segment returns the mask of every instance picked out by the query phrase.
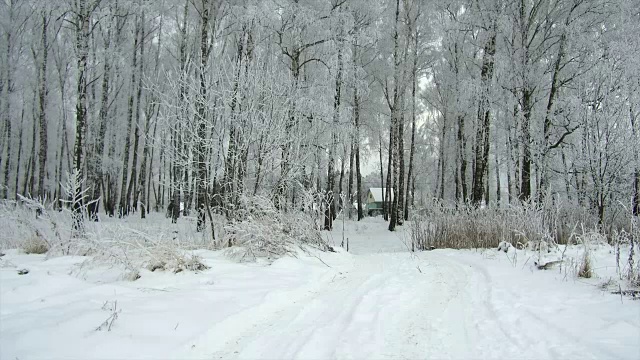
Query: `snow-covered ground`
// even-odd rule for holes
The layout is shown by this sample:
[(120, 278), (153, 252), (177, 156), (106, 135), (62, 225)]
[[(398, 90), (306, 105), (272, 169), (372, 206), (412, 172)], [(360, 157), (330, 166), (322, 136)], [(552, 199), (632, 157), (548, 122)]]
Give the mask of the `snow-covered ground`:
[[(117, 270), (86, 263), (84, 257), (62, 257), (47, 259), (42, 255), (26, 255), (10, 250), (0, 261), (0, 359), (164, 359), (291, 358), (314, 359), (452, 358), (539, 359), (640, 359), (640, 302), (610, 294), (595, 286), (605, 278), (578, 280), (561, 271), (540, 271), (533, 268), (533, 262), (524, 252), (517, 258), (495, 250), (477, 251), (437, 250), (412, 254), (407, 251), (407, 236), (401, 227), (395, 234), (386, 231), (385, 224), (374, 218), (360, 223), (346, 223), (344, 237), (349, 240), (349, 254), (339, 248), (337, 253), (301, 252), (297, 258), (285, 257), (270, 264), (239, 264), (227, 259), (222, 252), (197, 251), (210, 269), (200, 272), (142, 272), (140, 280), (118, 281)], [(603, 249), (594, 251), (596, 273), (611, 274), (611, 264), (599, 259), (614, 259)], [(336, 245), (342, 244), (342, 224), (339, 220), (329, 238)], [(29, 269), (27, 275), (18, 275), (17, 269)]]

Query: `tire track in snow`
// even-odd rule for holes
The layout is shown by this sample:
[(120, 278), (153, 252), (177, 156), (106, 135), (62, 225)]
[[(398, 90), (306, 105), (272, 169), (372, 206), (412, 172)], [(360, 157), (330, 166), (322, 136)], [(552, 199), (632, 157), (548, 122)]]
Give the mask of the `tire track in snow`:
[(479, 310), (485, 309), (486, 314), (480, 317), (485, 321), (485, 332), (495, 334), (496, 342), (500, 348), (484, 357), (494, 358), (557, 358), (614, 359), (622, 356), (602, 347), (594, 347), (594, 344), (588, 343), (578, 335), (572, 334), (567, 328), (563, 328), (555, 321), (545, 318), (533, 310), (555, 309), (555, 304), (537, 304), (533, 307), (527, 301), (528, 294), (515, 290), (523, 287), (513, 287), (503, 282), (508, 280), (496, 281), (483, 265), (467, 259), (463, 256), (456, 257), (448, 256), (453, 262), (457, 263), (474, 278), (481, 278), (481, 281), (473, 281), (478, 287), (474, 294), (487, 294), (482, 299), (482, 306)]
[[(489, 359), (518, 358), (561, 358), (582, 353), (576, 346), (582, 343), (544, 320), (529, 313), (527, 308), (513, 309), (526, 294), (511, 293), (510, 285), (492, 276), (485, 267), (460, 254), (453, 255), (435, 251), (411, 255), (404, 253), (370, 254), (353, 257), (353, 264), (346, 269), (337, 266), (340, 275), (323, 279), (302, 296), (299, 289), (293, 291), (291, 301), (280, 301), (273, 305), (268, 303), (227, 318), (221, 328), (234, 329), (235, 324), (242, 324), (237, 330), (225, 335), (225, 341), (215, 340), (215, 331), (201, 338), (200, 344), (213, 340), (203, 355), (212, 358), (262, 359), (267, 358), (326, 359), (381, 358), (485, 358)], [(605, 351), (594, 354), (599, 357), (612, 358), (614, 354)]]
[[(213, 353), (213, 358), (283, 358), (334, 357), (336, 348), (340, 345), (346, 328), (353, 323), (355, 315), (369, 296), (380, 288), (384, 279), (381, 274), (378, 266), (359, 262), (342, 280), (327, 283), (315, 294), (277, 312), (254, 326), (251, 331), (241, 335), (233, 342)], [(359, 269), (364, 265), (365, 269)]]
[[(471, 279), (469, 272), (456, 262), (446, 259), (419, 259), (409, 260), (406, 254), (361, 255), (355, 259), (355, 265), (341, 280), (325, 284), (308, 297), (255, 322), (249, 331), (242, 333), (212, 354), (211, 358), (236, 358), (245, 359), (268, 358), (414, 358), (437, 357), (464, 358), (477, 355), (476, 344), (481, 336), (480, 330), (469, 325), (474, 323), (474, 311), (470, 295), (466, 290)], [(416, 265), (420, 266), (422, 273), (416, 269)]]
[[(516, 336), (513, 336), (514, 329), (509, 330), (509, 325), (505, 321), (501, 321), (500, 310), (496, 308), (493, 302), (495, 285), (490, 275), (484, 267), (478, 266), (471, 262), (467, 262), (459, 257), (455, 257), (446, 256), (456, 268), (467, 273), (472, 280), (473, 287), (466, 290), (471, 293), (472, 302), (477, 305), (474, 311), (483, 315), (476, 317), (482, 322), (474, 324), (483, 334), (492, 333), (493, 339), (500, 342), (501, 354), (506, 346), (514, 356), (521, 352), (522, 348), (528, 346)], [(500, 341), (501, 339), (506, 339), (506, 341)], [(496, 346), (495, 343), (490, 346)]]

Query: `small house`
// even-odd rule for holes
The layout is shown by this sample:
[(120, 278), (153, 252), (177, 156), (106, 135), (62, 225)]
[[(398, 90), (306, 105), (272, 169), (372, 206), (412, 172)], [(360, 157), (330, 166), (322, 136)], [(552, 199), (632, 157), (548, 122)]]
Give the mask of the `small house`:
[[(370, 188), (368, 192), (366, 204), (366, 209), (369, 216), (375, 216), (383, 213), (383, 201), (386, 195), (386, 188)], [(392, 188), (390, 192), (393, 199), (394, 193)]]

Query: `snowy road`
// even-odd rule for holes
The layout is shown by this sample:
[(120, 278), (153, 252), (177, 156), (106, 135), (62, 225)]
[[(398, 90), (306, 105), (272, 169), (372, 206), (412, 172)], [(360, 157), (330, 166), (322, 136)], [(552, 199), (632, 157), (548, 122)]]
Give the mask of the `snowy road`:
[[(548, 294), (544, 288), (547, 300), (535, 294), (535, 287), (520, 286), (511, 292), (494, 282), (490, 274), (470, 257), (453, 256), (445, 252), (436, 251), (412, 257), (404, 253), (392, 253), (355, 256), (351, 267), (287, 306), (251, 319), (242, 318), (252, 323), (248, 329), (232, 335), (211, 354), (213, 358), (257, 359), (262, 358), (293, 359), (381, 359), (452, 358), (456, 359), (503, 358), (556, 358), (607, 359), (636, 358), (640, 357), (639, 318), (627, 318), (608, 309), (592, 314), (585, 314), (582, 308), (573, 308), (567, 303), (575, 294)], [(196, 348), (208, 349), (206, 344), (197, 344)], [(496, 292), (503, 299), (495, 299)]]
[[(344, 234), (350, 239), (350, 253), (313, 253), (295, 258), (282, 258), (270, 265), (233, 263), (218, 252), (201, 251), (201, 256), (212, 268), (200, 273), (182, 273), (144, 272), (136, 282), (116, 281), (112, 269), (86, 267), (81, 256), (46, 259), (42, 256), (8, 252), (0, 269), (0, 358), (5, 359), (117, 359), (447, 359), (640, 359), (640, 302), (619, 298), (582, 282), (566, 278), (559, 272), (531, 270), (526, 258), (517, 263), (492, 249), (483, 252), (444, 250), (410, 254), (402, 240), (402, 232), (390, 233), (384, 230), (384, 223), (353, 224)], [(111, 331), (95, 331), (110, 313), (104, 305), (117, 300), (119, 314)], [(30, 268), (27, 276), (16, 275), (15, 268)], [(336, 229), (332, 235), (335, 244), (343, 233)]]
[[(480, 324), (474, 313), (491, 311), (484, 304), (473, 299), (469, 285), (473, 278), (472, 272), (462, 265), (446, 258), (434, 258), (428, 261), (413, 259), (406, 254), (377, 254), (356, 256), (351, 269), (341, 272), (320, 288), (289, 306), (258, 320), (252, 329), (233, 338), (215, 354), (215, 358), (237, 357), (242, 359), (269, 358), (418, 358), (444, 357), (467, 358), (491, 354), (493, 339), (481, 337), (481, 332), (493, 324)], [(500, 354), (517, 354), (517, 347), (505, 344), (511, 352), (500, 349)]]

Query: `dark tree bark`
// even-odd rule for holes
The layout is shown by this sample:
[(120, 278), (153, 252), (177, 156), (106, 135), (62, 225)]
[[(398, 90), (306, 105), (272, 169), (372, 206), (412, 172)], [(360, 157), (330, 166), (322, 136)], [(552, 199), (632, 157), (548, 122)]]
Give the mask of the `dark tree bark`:
[(530, 90), (524, 88), (522, 95), (522, 103), (523, 105), (522, 110), (523, 114), (522, 131), (521, 135), (522, 137), (521, 143), (523, 152), (522, 156), (521, 179), (520, 192), (519, 196), (521, 200), (525, 201), (531, 198), (531, 161), (532, 163), (531, 150), (530, 125), (532, 105), (532, 94)]
[(40, 132), (39, 163), (37, 195), (42, 200), (48, 192), (45, 186), (45, 180), (47, 173), (46, 169), (48, 144), (48, 127), (46, 113), (46, 108), (48, 92), (47, 77), (48, 49), (49, 51), (48, 36), (48, 28), (50, 21), (50, 15), (43, 11), (42, 16), (42, 55), (40, 68), (39, 91), (38, 97), (39, 99), (39, 118)]
[(151, 148), (151, 143), (155, 137), (150, 137), (150, 125), (154, 120), (157, 109), (156, 108), (157, 104), (155, 100), (150, 100), (145, 113), (145, 126), (144, 135), (146, 140), (143, 149), (143, 154), (140, 169), (138, 191), (140, 195), (139, 201), (140, 205), (140, 212), (141, 218), (145, 218), (148, 211), (149, 204), (148, 203), (148, 189), (147, 185), (148, 181), (147, 169), (147, 165)]
[[(183, 148), (181, 140), (182, 138), (180, 122), (171, 129), (171, 138), (173, 149), (173, 159), (171, 176), (172, 180), (172, 190), (171, 201), (169, 205), (169, 211), (172, 219), (172, 223), (177, 223), (180, 213), (181, 194), (187, 182), (183, 182), (183, 175), (186, 171), (181, 161), (182, 160), (180, 154)], [(188, 24), (188, 12), (189, 0), (185, 0), (181, 27), (179, 24), (180, 36), (179, 57), (180, 63), (180, 82), (178, 98), (179, 103), (177, 113), (178, 119), (186, 120), (186, 83), (185, 85), (187, 66), (187, 35), (186, 31)]]
[(139, 195), (138, 182), (138, 160), (141, 124), (140, 121), (142, 95), (144, 71), (145, 29), (145, 15), (143, 11), (141, 16), (139, 50), (140, 62), (139, 60), (138, 81), (137, 90), (136, 94), (135, 119), (133, 154), (131, 170), (131, 174), (127, 191), (127, 205), (129, 205), (129, 201), (133, 198), (133, 202), (131, 206), (134, 212), (138, 210), (138, 199)]
[(354, 138), (352, 136), (349, 146), (349, 171), (346, 200), (347, 202), (346, 206), (348, 210), (348, 216), (350, 220), (353, 218), (353, 203), (354, 199), (353, 194), (354, 170), (355, 170), (354, 157), (354, 150), (355, 146), (354, 142)]
[(393, 119), (389, 130), (389, 139), (388, 158), (387, 167), (386, 186), (386, 190), (383, 190), (383, 207), (384, 217), (385, 221), (390, 221), (392, 208), (392, 199), (393, 197), (392, 192), (393, 164), (393, 149), (395, 145), (394, 143), (395, 137), (394, 139)]
[[(400, 82), (401, 76), (399, 46), (399, 25), (400, 1), (396, 0), (395, 18), (393, 59), (394, 59), (394, 75), (393, 104), (390, 108), (391, 112), (391, 121), (389, 151), (389, 171), (387, 177), (388, 196), (392, 196), (390, 203), (391, 207), (388, 230), (393, 232), (398, 221), (398, 182), (401, 181), (398, 170), (399, 164), (398, 160), (399, 152), (396, 144), (397, 136), (402, 136), (399, 133), (399, 112), (401, 104), (401, 100), (400, 92), (401, 86)], [(390, 190), (391, 179), (393, 182), (393, 195)], [(391, 174), (392, 170), (392, 161), (393, 163), (393, 175)]]
[[(74, 168), (82, 177), (84, 166), (85, 146), (84, 141), (86, 136), (87, 118), (87, 81), (88, 45), (90, 33), (91, 13), (96, 5), (92, 4), (88, 4), (86, 0), (78, 0), (74, 21), (76, 37), (77, 82), (76, 87), (77, 98), (76, 105), (76, 133), (73, 156), (74, 160)], [(75, 189), (73, 202), (74, 220), (74, 230), (81, 231), (83, 226), (81, 209), (82, 205), (79, 197), (81, 189)]]
[[(140, 198), (141, 212), (141, 218), (145, 218), (150, 208), (150, 186), (153, 175), (153, 142), (155, 141), (157, 133), (157, 121), (155, 121), (158, 111), (158, 101), (156, 96), (153, 94), (147, 102), (147, 106), (145, 112), (145, 142), (139, 180)], [(160, 53), (162, 45), (163, 18), (161, 15), (158, 31), (158, 43), (155, 60), (154, 74), (159, 73)], [(151, 122), (154, 122), (153, 134), (149, 138)], [(149, 161), (149, 175), (147, 175), (147, 162)], [(157, 207), (157, 198), (156, 200), (156, 209)]]
[[(27, 187), (25, 187), (25, 193), (32, 195), (34, 194), (36, 177), (35, 175), (36, 171), (36, 163), (37, 153), (36, 149), (37, 137), (37, 131), (38, 121), (35, 108), (33, 111), (31, 144), (31, 148), (29, 160), (29, 170), (28, 175), (26, 178)], [(34, 94), (33, 103), (36, 104), (36, 99), (37, 91), (34, 90)]]
[[(345, 160), (347, 156), (347, 146), (343, 146), (343, 155), (341, 159), (341, 167), (339, 179), (338, 184), (338, 189), (339, 203), (338, 201), (339, 206), (337, 212), (335, 213), (338, 213), (343, 210), (345, 206), (343, 196), (344, 196), (343, 191), (343, 187), (345, 171)], [(347, 195), (346, 200), (350, 199)]]
[(494, 155), (495, 157), (495, 166), (496, 186), (496, 201), (498, 206), (500, 206), (501, 198), (501, 185), (500, 172), (500, 168), (498, 158), (498, 153), (497, 148)]
[(390, 196), (390, 208), (389, 231), (394, 231), (396, 226), (398, 223), (398, 207), (399, 203), (398, 198), (398, 185), (401, 180), (399, 171), (399, 150), (397, 138), (399, 134), (399, 126), (397, 118), (392, 124), (392, 128), (391, 130), (393, 135), (392, 140), (393, 144), (392, 149), (392, 171), (393, 173), (391, 178), (392, 184), (391, 189), (393, 190), (389, 192), (388, 196)]
[(336, 75), (334, 103), (333, 123), (331, 141), (329, 149), (329, 157), (327, 183), (327, 189), (328, 203), (325, 211), (324, 230), (332, 230), (333, 225), (333, 221), (335, 218), (335, 196), (333, 192), (335, 187), (335, 164), (336, 148), (338, 141), (338, 137), (337, 133), (339, 125), (339, 121), (341, 98), (342, 76), (343, 67), (342, 58), (342, 49), (338, 48), (338, 69)]
[[(382, 135), (383, 134), (379, 133), (379, 156), (381, 189), (385, 189), (385, 179), (384, 175), (383, 156), (383, 150)], [(386, 195), (386, 191), (382, 190), (383, 210), (383, 214), (385, 221), (388, 220), (387, 210)]]
[[(6, 125), (6, 152), (4, 160), (4, 180), (3, 184), (5, 185), (2, 189), (2, 198), (7, 199), (9, 195), (9, 181), (12, 159), (12, 129), (11, 106), (11, 100), (15, 87), (13, 79), (13, 67), (14, 65), (12, 60), (14, 43), (13, 34), (13, 29), (9, 28), (5, 35), (6, 40), (5, 65), (6, 74), (4, 74), (6, 85), (4, 91), (6, 95), (4, 101), (4, 121)], [(9, 15), (10, 27), (13, 25), (18, 0), (11, 0), (9, 3)], [(16, 172), (16, 184), (17, 184), (18, 171)], [(18, 191), (17, 185), (13, 192)], [(22, 126), (19, 131), (22, 132)]]
[[(359, 105), (356, 105), (355, 108), (356, 113), (355, 117), (356, 121), (356, 138), (354, 152), (355, 150), (355, 160), (356, 182), (356, 196), (357, 202), (358, 222), (364, 218), (364, 211), (362, 203), (362, 180), (360, 158), (360, 144), (359, 121)], [(358, 104), (358, 102), (355, 103)]]
[(495, 23), (491, 32), (490, 37), (484, 47), (483, 62), (481, 72), (482, 93), (478, 115), (478, 120), (476, 141), (475, 148), (475, 161), (472, 198), (473, 203), (478, 205), (482, 202), (485, 185), (485, 176), (488, 170), (489, 139), (490, 137), (490, 115), (489, 93), (493, 76), (494, 66), (494, 57), (496, 49), (496, 39), (497, 33)]
[(196, 165), (195, 187), (196, 197), (197, 224), (196, 229), (199, 232), (204, 230), (206, 224), (207, 192), (207, 172), (205, 146), (207, 110), (207, 86), (206, 73), (208, 65), (209, 55), (211, 48), (209, 34), (209, 28), (211, 5), (211, 0), (201, 0), (202, 7), (200, 10), (200, 44), (199, 85), (198, 101), (196, 106), (197, 116), (196, 122), (197, 126), (195, 143)]
[(406, 196), (404, 207), (404, 219), (405, 221), (409, 219), (410, 198), (413, 196), (413, 190), (410, 185), (412, 180), (413, 174), (415, 150), (416, 124), (416, 99), (417, 77), (418, 40), (417, 29), (414, 38), (414, 48), (412, 74), (413, 81), (412, 82), (412, 92), (411, 115), (412, 119), (411, 124), (411, 139), (409, 161), (407, 176), (407, 191), (411, 193)]
[(138, 54), (139, 38), (141, 27), (140, 14), (136, 15), (136, 22), (134, 38), (134, 43), (132, 61), (132, 75), (130, 85), (130, 92), (128, 100), (127, 121), (127, 128), (124, 145), (123, 155), (122, 178), (120, 190), (120, 203), (119, 216), (126, 216), (130, 209), (130, 193), (127, 188), (129, 181), (129, 162), (131, 143), (131, 136), (134, 114), (134, 104), (138, 73)]
[(397, 214), (396, 217), (396, 225), (402, 225), (404, 221), (405, 179), (405, 171), (404, 148), (404, 116), (400, 115), (402, 119), (399, 119), (398, 130), (398, 151), (397, 149), (398, 157), (398, 178), (397, 183), (398, 189), (396, 209)]
[(445, 195), (445, 177), (446, 155), (444, 151), (444, 147), (446, 139), (447, 134), (446, 130), (447, 126), (447, 118), (446, 113), (443, 117), (443, 122), (439, 146), (439, 150), (438, 165), (439, 171), (438, 175), (439, 179), (437, 189), (437, 195), (440, 200), (443, 200)]
[[(109, 103), (111, 64), (109, 56), (105, 56), (103, 60), (102, 90), (101, 94), (99, 118), (100, 123), (98, 133), (95, 137), (92, 155), (92, 159), (88, 160), (87, 167), (88, 176), (91, 188), (91, 199), (93, 202), (88, 208), (88, 216), (96, 220), (99, 208), (99, 201), (103, 188), (103, 181), (102, 161), (105, 150), (105, 145), (104, 141), (105, 137), (109, 113)], [(104, 38), (104, 45), (105, 53), (109, 54), (111, 46), (111, 24), (107, 24), (108, 28)]]
[(242, 126), (240, 119), (242, 110), (241, 105), (240, 85), (242, 73), (242, 67), (244, 56), (244, 43), (247, 33), (245, 29), (237, 41), (236, 61), (236, 67), (230, 108), (229, 135), (229, 139), (224, 164), (224, 172), (221, 189), (224, 202), (226, 215), (228, 219), (233, 219), (235, 215), (236, 206), (238, 202), (238, 181), (241, 164), (240, 158), (241, 156), (240, 141), (239, 139)]
[[(22, 125), (20, 128), (18, 138), (19, 138), (17, 150), (18, 150), (16, 162), (15, 181), (14, 192), (13, 196), (17, 201), (17, 194), (19, 190), (19, 179), (21, 163), (23, 139), (23, 131), (24, 127)], [(25, 115), (24, 103), (21, 113), (21, 123), (24, 123)], [(24, 185), (23, 189), (23, 193), (27, 192)]]
[[(638, 149), (634, 149), (633, 153), (634, 165), (633, 185), (632, 202), (632, 212), (634, 216), (639, 216), (640, 214), (640, 156), (638, 153)], [(637, 141), (639, 133), (637, 121), (637, 116), (634, 112), (631, 103), (629, 106), (629, 112), (630, 120), (633, 136)]]

